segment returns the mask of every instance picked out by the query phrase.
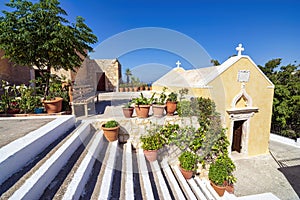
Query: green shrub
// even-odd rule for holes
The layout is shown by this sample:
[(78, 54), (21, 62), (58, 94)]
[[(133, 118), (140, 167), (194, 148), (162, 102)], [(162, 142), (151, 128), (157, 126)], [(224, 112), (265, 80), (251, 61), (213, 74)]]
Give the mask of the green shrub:
[(182, 152), (178, 159), (180, 163), (180, 165), (183, 169), (187, 170), (191, 170), (193, 171), (197, 169), (197, 156), (193, 153), (188, 151), (184, 151), (183, 154)]
[(162, 148), (165, 143), (165, 141), (161, 136), (159, 132), (156, 132), (158, 133), (144, 135), (140, 137), (140, 139), (142, 143), (142, 148), (145, 150), (157, 150), (161, 148)]
[(183, 101), (178, 102), (177, 107), (177, 112), (180, 117), (187, 117), (192, 116), (191, 102), (187, 100), (183, 100)]
[(216, 184), (217, 185), (222, 186), (225, 184), (224, 182), (230, 183), (231, 184), (235, 182), (236, 182), (236, 178), (232, 174), (236, 167), (232, 160), (227, 156), (229, 155), (222, 155), (217, 158), (213, 164), (212, 162), (209, 169), (209, 173), (208, 175), (210, 180)]
[(113, 128), (118, 126), (118, 122), (114, 120), (109, 120), (111, 121), (107, 121), (104, 125), (105, 128)]

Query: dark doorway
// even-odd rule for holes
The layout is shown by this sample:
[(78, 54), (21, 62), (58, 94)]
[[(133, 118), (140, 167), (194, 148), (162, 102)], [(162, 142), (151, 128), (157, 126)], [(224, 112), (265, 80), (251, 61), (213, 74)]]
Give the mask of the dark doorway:
[(97, 91), (105, 91), (105, 73), (104, 72), (102, 73), (97, 73), (97, 79), (99, 80), (97, 86)]
[(232, 144), (231, 149), (232, 151), (236, 151), (240, 153), (241, 151), (242, 145), (241, 147), (241, 142), (242, 138), (243, 128), (242, 128), (245, 121), (246, 120), (241, 120), (243, 121), (234, 121), (233, 134)]

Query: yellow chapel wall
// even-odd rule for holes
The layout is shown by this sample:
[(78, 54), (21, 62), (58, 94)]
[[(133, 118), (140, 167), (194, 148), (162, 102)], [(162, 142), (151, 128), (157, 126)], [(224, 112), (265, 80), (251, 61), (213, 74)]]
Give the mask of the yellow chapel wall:
[(251, 156), (255, 155), (264, 154), (268, 152), (268, 148), (270, 132), (272, 109), (273, 95), (274, 89), (272, 84), (268, 81), (248, 58), (241, 58), (218, 77), (208, 84), (213, 87), (212, 94), (211, 98), (214, 100), (217, 106), (217, 111), (224, 114), (225, 121), (225, 125), (228, 129), (227, 130), (227, 136), (230, 137), (231, 121), (228, 113), (223, 111), (231, 109), (231, 104), (235, 96), (241, 92), (241, 83), (237, 81), (238, 70), (250, 70), (250, 77), (249, 82), (245, 83), (245, 89), (249, 96), (251, 96), (253, 102), (252, 107), (258, 107), (259, 111), (250, 118), (250, 125), (248, 143), (248, 155)]

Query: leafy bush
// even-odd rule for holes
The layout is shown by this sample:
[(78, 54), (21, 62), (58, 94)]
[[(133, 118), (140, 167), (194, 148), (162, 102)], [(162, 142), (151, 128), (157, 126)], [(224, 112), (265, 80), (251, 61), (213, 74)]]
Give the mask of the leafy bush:
[(235, 166), (232, 160), (228, 157), (227, 153), (226, 155), (222, 155), (217, 158), (213, 164), (212, 162), (209, 169), (209, 173), (208, 175), (210, 180), (216, 184), (216, 185), (223, 186), (226, 182), (231, 184), (235, 182), (236, 182), (236, 178), (232, 174), (236, 167)]
[(181, 154), (178, 159), (180, 163), (180, 165), (183, 169), (187, 170), (191, 170), (193, 171), (197, 169), (197, 156), (193, 153), (189, 151), (185, 151), (182, 153)]
[(111, 121), (107, 121), (104, 125), (105, 128), (113, 128), (118, 126), (118, 122), (114, 120), (109, 120)]
[(193, 109), (192, 111), (191, 106), (191, 102), (187, 100), (182, 100), (184, 101), (180, 101), (177, 105), (177, 112), (180, 117), (187, 117), (192, 116)]
[(144, 135), (140, 137), (140, 139), (142, 143), (142, 148), (145, 150), (157, 150), (161, 148), (162, 148), (165, 143), (165, 141), (161, 136), (159, 132), (156, 132), (158, 133)]
[(177, 124), (168, 124), (164, 126), (160, 129), (160, 135), (161, 133), (162, 137), (164, 137), (166, 144), (170, 144), (172, 142), (177, 139), (178, 135), (179, 125)]

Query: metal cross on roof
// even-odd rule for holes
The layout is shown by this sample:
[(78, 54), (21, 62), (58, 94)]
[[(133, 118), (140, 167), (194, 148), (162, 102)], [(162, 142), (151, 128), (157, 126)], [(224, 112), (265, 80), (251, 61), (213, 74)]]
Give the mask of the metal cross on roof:
[(244, 51), (244, 47), (243, 49), (242, 44), (239, 44), (237, 48), (236, 46), (236, 51), (238, 51), (238, 56), (241, 56), (242, 51)]
[(179, 68), (181, 64), (179, 60), (176, 62), (177, 68)]

